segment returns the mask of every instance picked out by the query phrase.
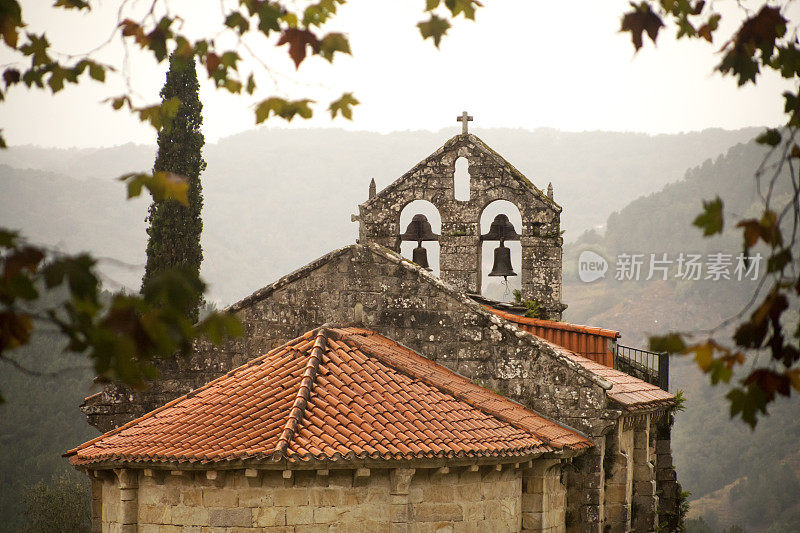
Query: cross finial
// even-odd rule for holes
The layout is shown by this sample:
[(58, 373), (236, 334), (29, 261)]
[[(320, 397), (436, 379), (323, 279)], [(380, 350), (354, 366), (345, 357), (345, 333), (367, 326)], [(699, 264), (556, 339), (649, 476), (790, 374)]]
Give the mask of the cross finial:
[(467, 111), (463, 111), (462, 115), (458, 116), (456, 121), (462, 122), (462, 134), (464, 135), (468, 134), (468, 122), (473, 120), (472, 116), (468, 115)]

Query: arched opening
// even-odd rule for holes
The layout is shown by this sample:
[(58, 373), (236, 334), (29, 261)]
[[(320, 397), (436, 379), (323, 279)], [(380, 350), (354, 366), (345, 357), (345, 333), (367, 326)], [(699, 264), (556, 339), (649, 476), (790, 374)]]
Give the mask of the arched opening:
[(465, 157), (460, 157), (455, 161), (454, 180), (454, 196), (456, 201), (470, 201), (470, 185), (469, 162)]
[[(522, 251), (520, 241), (506, 241), (504, 246), (511, 250), (511, 263), (516, 276), (508, 276), (507, 281), (500, 277), (489, 276), (494, 262), (494, 250), (501, 244), (496, 240), (492, 241), (488, 240), (481, 243), (481, 294), (485, 297), (504, 302), (510, 302), (514, 300), (514, 290), (520, 290), (522, 274)], [(480, 231), (482, 235), (488, 233), (495, 217), (500, 214), (505, 214), (518, 234), (522, 234), (522, 219), (519, 209), (512, 202), (504, 200), (496, 200), (487, 205), (481, 214), (480, 221)]]
[[(441, 234), (441, 218), (438, 210), (431, 202), (424, 200), (414, 200), (405, 206), (401, 212), (399, 228), (401, 234), (405, 232), (414, 215), (421, 214), (425, 216), (430, 224), (433, 232), (437, 234)], [(428, 260), (431, 271), (434, 275), (439, 276), (440, 272), (439, 256), (440, 252), (440, 245), (438, 241), (426, 241), (421, 244), (427, 251)], [(417, 242), (405, 241), (401, 241), (401, 255), (408, 259), (413, 259), (413, 249), (417, 246)]]

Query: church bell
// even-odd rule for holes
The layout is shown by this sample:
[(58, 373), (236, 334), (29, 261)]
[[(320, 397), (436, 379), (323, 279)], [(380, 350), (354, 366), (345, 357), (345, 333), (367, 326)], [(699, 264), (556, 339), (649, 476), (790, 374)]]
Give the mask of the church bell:
[(423, 246), (419, 245), (413, 249), (413, 254), (412, 259), (414, 263), (427, 270), (432, 270), (429, 265), (427, 255), (427, 250)]
[(438, 235), (433, 233), (431, 225), (425, 215), (418, 214), (413, 217), (406, 230), (406, 232), (400, 235), (401, 241), (416, 241), (418, 245), (413, 251), (412, 259), (414, 263), (427, 270), (431, 270), (427, 256), (427, 251), (422, 245), (422, 241), (434, 241), (438, 240)]
[(494, 251), (494, 261), (492, 270), (487, 276), (501, 276), (505, 278), (518, 275), (513, 271), (511, 260), (511, 250), (503, 245), (502, 240), (500, 244)]

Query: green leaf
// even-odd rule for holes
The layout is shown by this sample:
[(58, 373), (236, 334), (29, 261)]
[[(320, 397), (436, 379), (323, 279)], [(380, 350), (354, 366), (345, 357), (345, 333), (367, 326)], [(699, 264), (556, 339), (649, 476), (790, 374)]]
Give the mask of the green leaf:
[(235, 29), (241, 34), (246, 33), (249, 29), (249, 22), (239, 11), (231, 13), (225, 20), (225, 25), (231, 28)]
[(740, 387), (730, 390), (726, 396), (730, 404), (730, 416), (732, 418), (739, 414), (744, 422), (754, 429), (757, 423), (757, 413), (767, 414), (766, 405), (767, 403), (765, 394), (757, 386), (751, 385), (745, 389)]
[(275, 115), (284, 119), (290, 122), (297, 114), (305, 119), (311, 118), (313, 112), (309, 106), (312, 100), (306, 99), (294, 101), (288, 101), (284, 99), (276, 97), (271, 97), (257, 104), (255, 112), (256, 116), (256, 123), (261, 123), (268, 119), (271, 115)]
[(722, 232), (724, 223), (723, 214), (723, 202), (718, 196), (712, 201), (703, 201), (703, 212), (694, 219), (693, 225), (703, 229), (703, 236), (708, 236)]
[[(476, 6), (483, 6), (476, 0), (445, 0), (444, 3), (454, 17), (462, 13), (466, 19), (474, 20)], [(426, 0), (426, 11), (430, 11), (427, 7), (429, 5)]]
[(89, 63), (89, 73), (91, 78), (97, 81), (101, 82), (105, 82), (105, 69), (103, 66), (93, 62)]
[(330, 104), (329, 109), (332, 118), (336, 118), (339, 112), (343, 117), (349, 120), (352, 120), (352, 106), (359, 105), (359, 101), (353, 97), (352, 93), (344, 93), (338, 100), (334, 101)]
[(776, 146), (781, 143), (782, 138), (780, 132), (776, 129), (770, 128), (756, 137), (755, 142), (761, 144), (765, 144), (771, 146)]
[(328, 33), (320, 42), (320, 55), (332, 63), (334, 54), (334, 53), (338, 52), (347, 54), (351, 54), (349, 42), (345, 35), (341, 33)]
[(664, 353), (683, 353), (687, 348), (682, 336), (678, 333), (670, 333), (664, 336), (652, 336), (649, 338), (650, 350), (655, 352)]
[(451, 26), (448, 20), (439, 17), (432, 13), (430, 19), (417, 24), (423, 39), (431, 38), (437, 48), (439, 47), (441, 40)]
[(154, 201), (159, 202), (169, 200), (173, 200), (178, 202), (185, 206), (188, 206), (188, 190), (189, 184), (187, 179), (176, 174), (165, 172), (155, 172), (154, 174), (136, 173), (130, 173), (122, 176), (118, 179), (127, 183), (127, 194), (129, 199), (141, 195), (142, 190), (146, 188), (151, 194)]

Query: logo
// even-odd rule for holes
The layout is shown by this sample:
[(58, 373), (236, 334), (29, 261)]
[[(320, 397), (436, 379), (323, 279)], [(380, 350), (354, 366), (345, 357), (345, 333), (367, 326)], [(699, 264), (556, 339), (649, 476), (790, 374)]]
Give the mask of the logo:
[(608, 263), (605, 258), (592, 251), (586, 250), (581, 253), (578, 260), (578, 274), (579, 278), (582, 282), (589, 283), (604, 277), (608, 269)]

